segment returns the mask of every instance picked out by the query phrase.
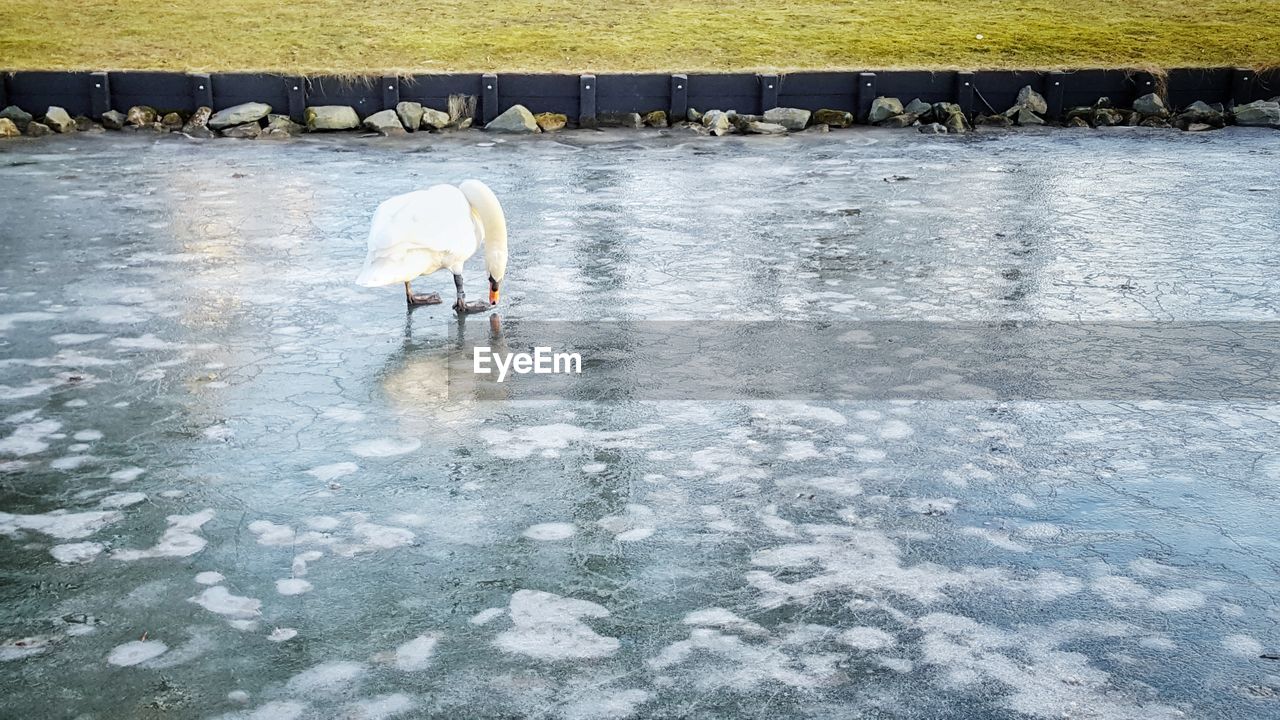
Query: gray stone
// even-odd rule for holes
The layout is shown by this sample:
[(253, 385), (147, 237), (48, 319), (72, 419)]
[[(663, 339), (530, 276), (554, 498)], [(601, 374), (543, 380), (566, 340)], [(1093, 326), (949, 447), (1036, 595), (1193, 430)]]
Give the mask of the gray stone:
[(1091, 128), (1089, 123), (1083, 116), (1073, 116), (1067, 120), (1067, 127), (1076, 127)]
[(101, 126), (96, 123), (94, 123), (92, 119), (83, 115), (79, 115), (74, 118), (77, 131), (84, 132), (100, 132), (103, 130)]
[(923, 101), (916, 97), (904, 107), (904, 112), (913, 114), (919, 117), (926, 115), (931, 111), (932, 105)]
[(1045, 98), (1028, 85), (1023, 87), (1019, 92), (1015, 101), (1015, 106), (1025, 108), (1040, 115), (1048, 114), (1048, 105)]
[(0, 117), (0, 137), (16, 137), (21, 135), (21, 132), (14, 121), (6, 117)]
[(184, 122), (179, 114), (175, 112), (171, 112), (164, 115), (160, 122), (169, 131), (178, 131), (183, 127)]
[(1025, 107), (1020, 107), (1014, 120), (1018, 126), (1033, 126), (1044, 125), (1044, 120), (1038, 115), (1030, 109)]
[(930, 124), (921, 125), (918, 129), (919, 132), (925, 134), (945, 134), (949, 131), (945, 125), (938, 123), (928, 123)]
[(12, 121), (18, 128), (21, 132), (25, 132), (29, 123), (33, 121), (33, 116), (14, 105), (10, 105), (0, 111), (0, 117)]
[(450, 117), (448, 113), (443, 111), (423, 107), (423, 116), (420, 125), (422, 129), (437, 131), (447, 128), (450, 124)]
[(686, 121), (693, 123), (701, 123), (703, 118), (703, 114), (694, 108), (691, 107), (686, 109)]
[(1214, 129), (1214, 127), (1205, 123), (1189, 123), (1184, 129), (1185, 131), (1194, 132), (1200, 132)]
[(532, 113), (522, 105), (517, 104), (509, 108), (484, 127), (486, 131), (510, 133), (536, 133), (540, 130)]
[(1181, 128), (1193, 123), (1202, 123), (1220, 127), (1224, 125), (1223, 113), (1211, 106), (1201, 101), (1195, 101), (1176, 116), (1174, 124)]
[(794, 108), (775, 107), (768, 110), (763, 114), (763, 121), (767, 123), (778, 124), (791, 131), (799, 131), (805, 129), (809, 122), (812, 113), (806, 109)]
[(1141, 113), (1134, 111), (1124, 112), (1126, 111), (1120, 111), (1124, 117), (1124, 123), (1126, 126), (1135, 127), (1139, 125), (1143, 117)]
[(225, 128), (220, 131), (222, 136), (229, 138), (254, 139), (260, 136), (262, 128), (258, 121), (255, 120), (241, 124)]
[(1003, 114), (995, 115), (979, 115), (974, 120), (974, 125), (980, 126), (1003, 127), (1008, 127), (1013, 124), (1013, 120), (1009, 117)]
[(308, 131), (325, 131), (352, 130), (358, 128), (360, 124), (360, 120), (354, 109), (349, 106), (312, 106), (306, 108), (304, 112), (304, 121)]
[(711, 135), (722, 136), (728, 133), (731, 125), (729, 117), (726, 113), (718, 110), (710, 110), (702, 116), (702, 123), (708, 130)]
[(825, 123), (816, 123), (816, 124), (809, 126), (805, 132), (822, 133), (827, 133), (830, 131), (830, 127)]
[(877, 123), (878, 126), (889, 128), (905, 128), (917, 122), (918, 118), (914, 113), (904, 113), (887, 118)]
[(192, 127), (184, 126), (182, 133), (186, 136), (195, 139), (212, 139), (218, 135), (206, 125)]
[(76, 121), (68, 111), (60, 108), (55, 105), (50, 105), (49, 109), (45, 110), (45, 115), (44, 122), (52, 131), (60, 133), (67, 132), (76, 132)]
[(598, 112), (596, 118), (598, 127), (617, 127), (634, 129), (643, 127), (643, 119), (639, 113), (631, 112)]
[(31, 137), (40, 137), (51, 134), (52, 130), (47, 125), (34, 121), (29, 122), (25, 131), (25, 134)]
[(1124, 117), (1118, 112), (1109, 108), (1098, 108), (1093, 111), (1092, 116), (1092, 124), (1096, 127), (1106, 127), (1120, 125), (1124, 122)]
[(845, 111), (829, 109), (821, 109), (814, 112), (811, 119), (815, 123), (825, 124), (832, 128), (847, 128), (853, 125), (854, 119), (852, 114)]
[(221, 130), (228, 127), (242, 125), (251, 122), (255, 123), (266, 117), (272, 110), (271, 106), (263, 103), (251, 102), (237, 105), (217, 111), (208, 119), (208, 126), (216, 130)]
[(101, 115), (101, 120), (104, 127), (109, 130), (121, 130), (126, 123), (126, 116), (121, 112), (114, 110), (109, 110)]
[(396, 111), (388, 109), (371, 114), (362, 123), (363, 128), (377, 133), (383, 136), (405, 135), (406, 131)]
[(902, 114), (904, 109), (900, 100), (896, 98), (885, 97), (881, 96), (876, 98), (872, 101), (868, 117), (868, 122), (875, 124), (879, 123), (891, 117)]
[(1247, 104), (1235, 106), (1234, 118), (1237, 125), (1246, 126), (1257, 126), (1280, 127), (1280, 103), (1262, 100), (1258, 100)]
[(1168, 108), (1162, 98), (1155, 93), (1149, 93), (1136, 99), (1133, 104), (1133, 110), (1145, 116), (1167, 117), (1169, 113)]
[(157, 118), (157, 114), (155, 109), (148, 106), (131, 106), (126, 114), (126, 121), (128, 125), (141, 128), (149, 126), (156, 122)]
[(261, 137), (265, 138), (280, 139), (287, 139), (301, 135), (304, 129), (300, 124), (296, 123), (286, 115), (276, 114), (268, 115), (268, 123), (261, 133)]
[(958, 134), (962, 134), (968, 131), (970, 127), (963, 113), (958, 111), (950, 113), (942, 123), (949, 133)]
[(542, 132), (552, 132), (560, 130), (566, 127), (568, 120), (567, 116), (559, 113), (544, 112), (535, 115), (535, 121)]
[(182, 131), (183, 132), (194, 137), (213, 137), (212, 133), (200, 132), (200, 128), (206, 131), (209, 119), (212, 115), (212, 109), (207, 106), (202, 106), (197, 108), (191, 116), (183, 126)]
[(1158, 117), (1147, 117), (1140, 121), (1139, 125), (1144, 127), (1159, 128), (1171, 128), (1170, 122), (1167, 119)]
[(60, 133), (76, 132), (75, 121), (64, 108), (56, 106), (50, 106), (47, 110), (42, 122), (55, 132)]
[(787, 134), (788, 130), (785, 126), (775, 123), (760, 121), (749, 121), (746, 125), (746, 132), (749, 134), (772, 135), (782, 135)]
[(1092, 106), (1093, 109), (1109, 109), (1113, 107), (1111, 99), (1107, 96), (1103, 96), (1098, 98)]
[(655, 110), (646, 114), (643, 118), (644, 125), (649, 127), (664, 128), (669, 126), (667, 114), (664, 110)]
[(395, 112), (399, 120), (404, 128), (409, 131), (415, 131), (421, 127), (425, 109), (421, 103), (406, 101), (402, 101), (396, 104)]

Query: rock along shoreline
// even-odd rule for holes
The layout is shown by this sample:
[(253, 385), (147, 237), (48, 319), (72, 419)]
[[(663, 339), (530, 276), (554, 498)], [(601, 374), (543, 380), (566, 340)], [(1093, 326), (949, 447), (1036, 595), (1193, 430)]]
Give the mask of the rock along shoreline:
[[(669, 128), (701, 136), (750, 135), (784, 135), (797, 132), (820, 133), (862, 125), (916, 130), (925, 134), (966, 134), (978, 128), (1035, 127), (1099, 128), (1125, 126), (1175, 129), (1188, 132), (1212, 131), (1230, 125), (1280, 128), (1280, 96), (1238, 105), (1196, 101), (1184, 107), (1172, 108), (1160, 94), (1152, 93), (1137, 98), (1130, 107), (1117, 107), (1105, 96), (1090, 105), (1068, 108), (1061, 118), (1049, 117), (1047, 100), (1028, 85), (1020, 90), (1014, 105), (1000, 113), (988, 106), (986, 113), (966, 114), (957, 103), (933, 103), (882, 96), (874, 99), (865, 120), (845, 110), (774, 107), (759, 115), (738, 113), (731, 109), (688, 110), (684, 117), (671, 118), (666, 111), (598, 113), (590, 122), (577, 122), (560, 113), (534, 113), (522, 105), (512, 105), (483, 127), (486, 132), (517, 134), (553, 133), (571, 129), (618, 128)], [(202, 106), (191, 112), (161, 112), (149, 106), (132, 106), (124, 113), (111, 109), (95, 119), (83, 115), (72, 117), (61, 107), (49, 106), (39, 116), (13, 104), (0, 110), (0, 139), (86, 132), (179, 133), (191, 138), (288, 139), (308, 133), (354, 132), (394, 137), (416, 132), (440, 133), (481, 127), (476, 122), (477, 97), (469, 95), (451, 95), (444, 110), (406, 101), (361, 118), (353, 107), (332, 105), (307, 106), (300, 124), (264, 103), (248, 102), (216, 111)]]

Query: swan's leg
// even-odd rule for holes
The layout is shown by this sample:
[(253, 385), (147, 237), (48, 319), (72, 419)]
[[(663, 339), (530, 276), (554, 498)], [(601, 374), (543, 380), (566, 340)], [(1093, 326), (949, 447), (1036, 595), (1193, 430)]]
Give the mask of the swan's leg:
[(406, 301), (409, 306), (437, 304), (440, 304), (442, 301), (438, 293), (424, 294), (414, 294), (411, 289), (410, 282), (406, 281), (405, 284)]
[(463, 274), (454, 272), (454, 276), (457, 298), (453, 307), (458, 313), (467, 313), (482, 312), (490, 309), (490, 305), (483, 303), (467, 303), (465, 300), (465, 293), (463, 287)]

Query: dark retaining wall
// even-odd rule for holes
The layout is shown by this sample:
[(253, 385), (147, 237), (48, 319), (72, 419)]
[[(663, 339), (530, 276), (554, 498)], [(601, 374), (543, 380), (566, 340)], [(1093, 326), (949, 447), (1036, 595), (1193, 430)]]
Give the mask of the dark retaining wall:
[[(680, 118), (688, 107), (758, 113), (775, 106), (854, 111), (863, 118), (876, 96), (956, 102), (968, 112), (1003, 111), (1012, 105), (1019, 89), (1029, 84), (1048, 98), (1051, 116), (1060, 115), (1064, 108), (1089, 104), (1106, 95), (1120, 108), (1157, 87), (1157, 79), (1147, 73), (1115, 70), (1082, 70), (1069, 72), (977, 71), (802, 72), (786, 74), (614, 74), (586, 75), (512, 74), (450, 74), (351, 79), (329, 76), (300, 77), (243, 73), (93, 72), (12, 72), (0, 74), (0, 106), (13, 104), (37, 115), (53, 104), (72, 113), (96, 117), (110, 108), (124, 112), (132, 105), (149, 105), (161, 111), (191, 111), (204, 104), (216, 110), (249, 101), (264, 102), (299, 121), (307, 105), (352, 105), (362, 117), (408, 99), (443, 110), (450, 93), (471, 94), (479, 97), (478, 115), (486, 122), (514, 103), (524, 105), (534, 112), (561, 112), (575, 119), (592, 120), (597, 112), (645, 112), (661, 108)], [(1167, 100), (1176, 108), (1195, 101), (1243, 103), (1280, 94), (1280, 68), (1261, 73), (1239, 68), (1173, 69), (1166, 77)]]

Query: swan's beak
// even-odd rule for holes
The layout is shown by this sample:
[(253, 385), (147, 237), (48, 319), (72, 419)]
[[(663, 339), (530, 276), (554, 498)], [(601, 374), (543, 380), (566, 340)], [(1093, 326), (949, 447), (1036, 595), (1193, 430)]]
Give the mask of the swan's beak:
[(491, 277), (489, 280), (490, 284), (489, 299), (489, 304), (492, 306), (496, 306), (499, 302), (500, 295), (499, 286), (499, 282), (495, 280)]

